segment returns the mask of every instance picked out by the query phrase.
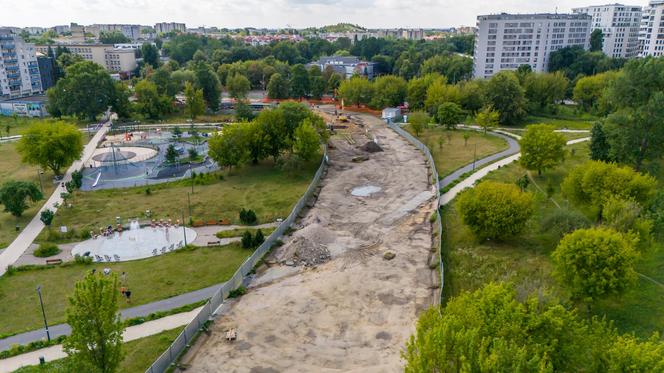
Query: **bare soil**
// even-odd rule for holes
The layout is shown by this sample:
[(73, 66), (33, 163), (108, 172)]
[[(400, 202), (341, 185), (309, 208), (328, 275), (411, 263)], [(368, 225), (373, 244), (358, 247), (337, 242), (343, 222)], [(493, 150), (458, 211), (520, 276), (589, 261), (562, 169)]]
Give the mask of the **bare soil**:
[[(317, 199), (283, 246), (271, 253), (253, 281), (247, 294), (225, 305), (221, 314), (213, 324), (209, 335), (204, 334), (181, 361), (193, 372), (322, 372), (330, 371), (361, 372), (394, 372), (404, 370), (400, 353), (414, 330), (418, 314), (432, 304), (438, 296), (437, 283), (438, 272), (427, 265), (432, 256), (432, 227), (428, 219), (435, 208), (435, 193), (428, 181), (429, 172), (421, 153), (374, 117), (367, 115), (353, 115), (356, 119), (344, 133), (333, 137), (329, 154), (330, 166)], [(366, 197), (351, 196), (351, 190), (362, 185), (377, 185), (381, 190)], [(368, 154), (359, 147), (375, 137), (384, 151)], [(238, 333), (237, 341), (230, 343), (225, 340), (225, 331), (234, 327)], [(390, 261), (383, 257), (387, 251), (397, 255)], [(368, 160), (358, 163), (353, 158), (368, 155)]]

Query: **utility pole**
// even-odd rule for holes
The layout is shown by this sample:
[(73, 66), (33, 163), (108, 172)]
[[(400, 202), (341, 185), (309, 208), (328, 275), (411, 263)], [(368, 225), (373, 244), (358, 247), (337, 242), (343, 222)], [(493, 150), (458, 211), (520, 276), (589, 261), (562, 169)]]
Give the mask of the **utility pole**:
[(475, 170), (476, 158), (477, 148), (477, 144), (475, 144), (474, 149), (474, 154), (473, 167), (473, 171)]
[(182, 212), (182, 224), (184, 240), (184, 245), (187, 246), (186, 226), (184, 219), (184, 209)]
[(191, 195), (192, 194), (188, 193), (188, 207), (190, 219), (192, 219), (192, 213), (190, 197)]
[(41, 291), (41, 286), (38, 286), (36, 290), (38, 294), (42, 312), (43, 316), (45, 330), (47, 335), (47, 338), (50, 343), (51, 340), (48, 325), (46, 317), (42, 298)]

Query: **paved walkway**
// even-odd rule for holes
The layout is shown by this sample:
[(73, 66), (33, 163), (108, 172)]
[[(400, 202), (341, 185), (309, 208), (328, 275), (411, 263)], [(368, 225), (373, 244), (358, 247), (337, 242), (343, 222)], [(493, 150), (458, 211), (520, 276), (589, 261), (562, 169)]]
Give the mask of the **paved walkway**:
[[(40, 219), (40, 212), (48, 208), (56, 212), (57, 208), (53, 206), (62, 204), (61, 192), (62, 193), (67, 191), (60, 183), (56, 188), (48, 200), (36, 214), (30, 222), (16, 238), (0, 255), (0, 276), (4, 274), (9, 265), (13, 265), (28, 248), (37, 237), (42, 230), (44, 226)], [(108, 121), (95, 135), (84, 148), (81, 158), (73, 163), (66, 173), (62, 181), (65, 182), (71, 180), (71, 173), (79, 169), (92, 155), (102, 137), (106, 134), (110, 127)]]
[[(127, 342), (153, 335), (182, 326), (187, 325), (197, 315), (201, 308), (198, 308), (188, 312), (169, 316), (142, 324), (126, 328), (123, 337), (124, 341)], [(57, 345), (15, 356), (7, 359), (0, 360), (0, 373), (11, 372), (24, 366), (39, 364), (39, 358), (43, 356), (48, 361), (52, 361), (64, 358), (68, 355), (63, 351), (62, 345)]]

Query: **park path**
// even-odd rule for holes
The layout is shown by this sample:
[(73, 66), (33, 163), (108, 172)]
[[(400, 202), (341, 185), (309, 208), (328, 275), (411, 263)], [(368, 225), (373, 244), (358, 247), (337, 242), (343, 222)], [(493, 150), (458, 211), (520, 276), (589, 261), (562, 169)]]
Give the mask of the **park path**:
[[(40, 213), (46, 209), (57, 211), (56, 204), (61, 205), (63, 201), (60, 195), (67, 190), (60, 183), (46, 202), (24, 229), (8, 247), (0, 253), (0, 276), (6, 272), (8, 266), (14, 264), (18, 259), (28, 248), (41, 232), (44, 226), (40, 219)], [(93, 154), (99, 142), (106, 134), (110, 127), (110, 121), (102, 126), (84, 148), (81, 158), (73, 163), (67, 171), (63, 178), (62, 183), (71, 180), (71, 174), (75, 171), (81, 168), (84, 163), (88, 161)]]
[[(174, 315), (167, 316), (163, 318), (151, 321), (138, 325), (126, 328), (123, 335), (124, 342), (127, 342), (153, 335), (185, 325), (192, 321), (202, 307), (200, 307), (191, 311)], [(64, 358), (68, 355), (63, 350), (62, 345), (57, 345), (37, 350), (5, 359), (0, 360), (0, 373), (8, 373), (27, 365), (39, 365), (39, 357), (44, 357), (46, 361), (52, 361)]]

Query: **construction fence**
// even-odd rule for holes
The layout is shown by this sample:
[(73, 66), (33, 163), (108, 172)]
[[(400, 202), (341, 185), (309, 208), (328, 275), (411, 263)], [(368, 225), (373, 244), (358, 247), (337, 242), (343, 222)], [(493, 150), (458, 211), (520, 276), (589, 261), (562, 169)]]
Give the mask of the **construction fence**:
[(327, 148), (325, 148), (321, 163), (307, 190), (292, 210), (288, 217), (284, 220), (274, 232), (268, 236), (263, 244), (258, 247), (250, 257), (246, 260), (229, 280), (223, 284), (217, 292), (213, 295), (196, 316), (184, 329), (164, 353), (147, 369), (145, 373), (162, 373), (171, 367), (205, 325), (212, 319), (215, 312), (232, 291), (242, 286), (244, 279), (252, 272), (255, 267), (277, 242), (282, 237), (284, 233), (296, 220), (309, 200), (313, 197), (327, 168)]

